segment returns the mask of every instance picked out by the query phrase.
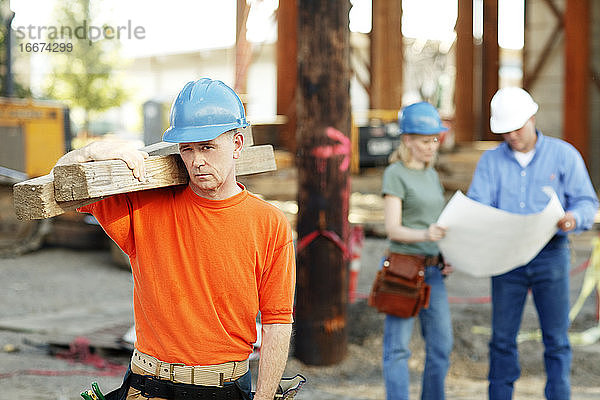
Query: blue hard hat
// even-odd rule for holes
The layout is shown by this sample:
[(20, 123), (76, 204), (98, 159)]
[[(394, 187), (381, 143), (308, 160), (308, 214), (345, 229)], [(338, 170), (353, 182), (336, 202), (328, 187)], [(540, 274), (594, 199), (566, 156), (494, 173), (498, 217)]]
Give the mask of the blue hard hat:
[(401, 133), (427, 135), (439, 134), (442, 132), (447, 131), (447, 128), (443, 126), (438, 112), (434, 106), (427, 102), (418, 102), (405, 107), (398, 112), (398, 121)]
[(214, 139), (223, 133), (238, 128), (244, 128), (248, 126), (243, 105), (235, 91), (221, 81), (204, 78), (196, 81), (188, 82), (180, 92), (172, 105), (170, 113), (170, 127), (164, 132), (162, 140), (166, 142), (179, 143), (205, 141)]

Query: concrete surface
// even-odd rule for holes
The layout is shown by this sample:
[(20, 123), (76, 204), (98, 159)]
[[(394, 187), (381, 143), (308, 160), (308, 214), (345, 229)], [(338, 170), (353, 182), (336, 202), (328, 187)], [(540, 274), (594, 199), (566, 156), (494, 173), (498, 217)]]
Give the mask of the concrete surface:
[[(50, 356), (47, 349), (33, 346), (29, 343), (45, 344), (50, 342), (69, 343), (75, 336), (97, 331), (103, 321), (108, 326), (127, 325), (131, 320), (131, 280), (129, 272), (112, 264), (109, 251), (80, 251), (57, 248), (46, 248), (14, 259), (0, 259), (0, 347), (4, 349), (0, 354), (0, 399), (70, 400), (80, 398), (78, 394), (96, 380), (105, 391), (120, 385), (121, 376), (101, 376), (102, 372), (91, 367)], [(307, 366), (290, 356), (286, 374), (303, 373), (309, 381), (297, 399), (383, 399), (384, 395), (380, 364), (382, 316), (365, 305), (364, 298), (368, 292), (380, 258), (386, 246), (385, 241), (377, 238), (368, 238), (363, 249), (358, 288), (360, 300), (349, 308), (348, 322), (349, 340), (348, 357), (339, 365), (324, 367)], [(484, 329), (474, 334), (473, 327), (489, 327), (489, 304), (468, 302), (489, 295), (488, 279), (479, 279), (456, 273), (447, 280), (449, 293), (455, 302), (451, 305), (456, 337), (452, 365), (448, 380), (448, 399), (485, 399), (487, 366), (486, 354), (488, 337)], [(600, 350), (599, 344), (574, 347), (573, 399), (600, 399), (600, 385), (597, 380)], [(541, 363), (542, 346), (534, 341), (522, 343), (523, 378), (517, 384), (517, 399), (541, 399), (544, 381)], [(413, 348), (411, 392), (416, 396), (420, 389), (418, 375), (422, 365), (422, 344), (415, 328)], [(572, 330), (579, 331), (589, 328), (595, 323), (595, 299), (588, 299)], [(575, 267), (589, 256), (590, 240), (596, 232), (591, 232), (573, 239)], [(535, 312), (529, 303), (523, 323), (523, 331), (537, 328)], [(117, 363), (127, 364), (127, 352), (106, 351), (100, 354)], [(572, 301), (577, 296), (581, 283), (582, 273), (572, 278)], [(115, 332), (113, 348), (118, 348), (118, 338)], [(7, 352), (12, 345), (16, 352)]]

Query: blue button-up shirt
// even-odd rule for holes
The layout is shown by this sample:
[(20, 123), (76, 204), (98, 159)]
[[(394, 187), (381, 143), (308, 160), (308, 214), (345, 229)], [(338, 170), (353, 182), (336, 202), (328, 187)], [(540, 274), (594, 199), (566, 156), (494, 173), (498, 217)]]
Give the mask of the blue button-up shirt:
[(544, 136), (538, 130), (534, 157), (525, 168), (520, 165), (508, 144), (504, 142), (494, 149), (486, 151), (479, 161), (468, 192), (468, 197), (487, 205), (513, 213), (524, 214), (542, 212), (550, 198), (543, 192), (542, 187), (549, 186), (555, 191), (564, 209), (573, 213), (576, 223), (576, 231), (583, 231), (592, 227), (598, 206), (598, 199), (592, 185), (584, 162), (578, 151), (570, 144), (560, 139)]

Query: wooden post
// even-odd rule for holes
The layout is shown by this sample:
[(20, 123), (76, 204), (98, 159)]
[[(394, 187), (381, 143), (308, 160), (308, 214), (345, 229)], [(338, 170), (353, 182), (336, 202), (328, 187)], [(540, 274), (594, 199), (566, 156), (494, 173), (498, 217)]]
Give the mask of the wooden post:
[(350, 119), (349, 10), (350, 4), (348, 0), (298, 0), (298, 70), (299, 74), (298, 91), (299, 100), (298, 115), (298, 214), (297, 277), (295, 327), (295, 356), (304, 363), (315, 365), (329, 365), (341, 361), (347, 353), (346, 313), (348, 294), (348, 261), (345, 249), (349, 232), (348, 224), (350, 147)]
[(247, 102), (247, 80), (248, 70), (251, 62), (252, 54), (252, 47), (246, 37), (247, 30), (246, 26), (249, 13), (250, 7), (246, 0), (237, 0), (236, 5), (236, 44), (235, 48), (236, 52), (235, 65), (235, 80), (234, 89), (241, 97), (245, 106)]
[(589, 93), (591, 81), (590, 64), (590, 15), (591, 11), (589, 0), (567, 0), (564, 16), (565, 42), (565, 58), (564, 103), (563, 138), (575, 146), (589, 166), (590, 148), (589, 144), (590, 140), (589, 121), (590, 110), (589, 101)]
[(297, 4), (297, 0), (287, 0), (279, 2), (278, 17), (278, 36), (276, 48), (277, 50), (277, 114), (287, 116), (287, 122), (281, 129), (281, 142), (286, 150), (290, 151), (293, 155), (296, 151), (296, 98), (297, 76), (297, 23), (298, 17)]
[(484, 136), (480, 139), (489, 140), (498, 140), (498, 136), (492, 133), (489, 126), (490, 114), (490, 103), (493, 96), (499, 87), (499, 56), (498, 33), (498, 0), (487, 0), (482, 3), (484, 8), (483, 25), (482, 88), (482, 100), (481, 109), (482, 113), (481, 126), (481, 132)]
[(456, 70), (454, 104), (455, 102), (455, 113), (454, 126), (455, 140), (457, 143), (473, 141), (475, 137), (474, 92), (474, 54), (473, 31), (473, 0), (458, 0), (458, 16), (456, 26), (457, 37), (456, 46)]
[(370, 34), (371, 52), (370, 62), (371, 66), (370, 109), (390, 109), (395, 110), (400, 109), (402, 100), (403, 42), (401, 27), (402, 11), (402, 1), (398, 0), (393, 1), (385, 0), (372, 0), (372, 29)]

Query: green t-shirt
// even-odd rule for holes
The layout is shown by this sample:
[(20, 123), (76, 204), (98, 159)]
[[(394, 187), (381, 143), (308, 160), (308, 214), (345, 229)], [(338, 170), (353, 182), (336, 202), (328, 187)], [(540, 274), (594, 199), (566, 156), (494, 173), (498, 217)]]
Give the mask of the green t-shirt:
[[(409, 228), (418, 229), (427, 229), (431, 223), (436, 222), (444, 206), (445, 200), (437, 172), (432, 167), (421, 170), (406, 168), (402, 162), (395, 162), (386, 168), (383, 175), (382, 194), (397, 196), (402, 200), (402, 225)], [(409, 243), (390, 241), (390, 251), (395, 252), (409, 254), (436, 255), (439, 251), (437, 244), (433, 242), (423, 242)]]

